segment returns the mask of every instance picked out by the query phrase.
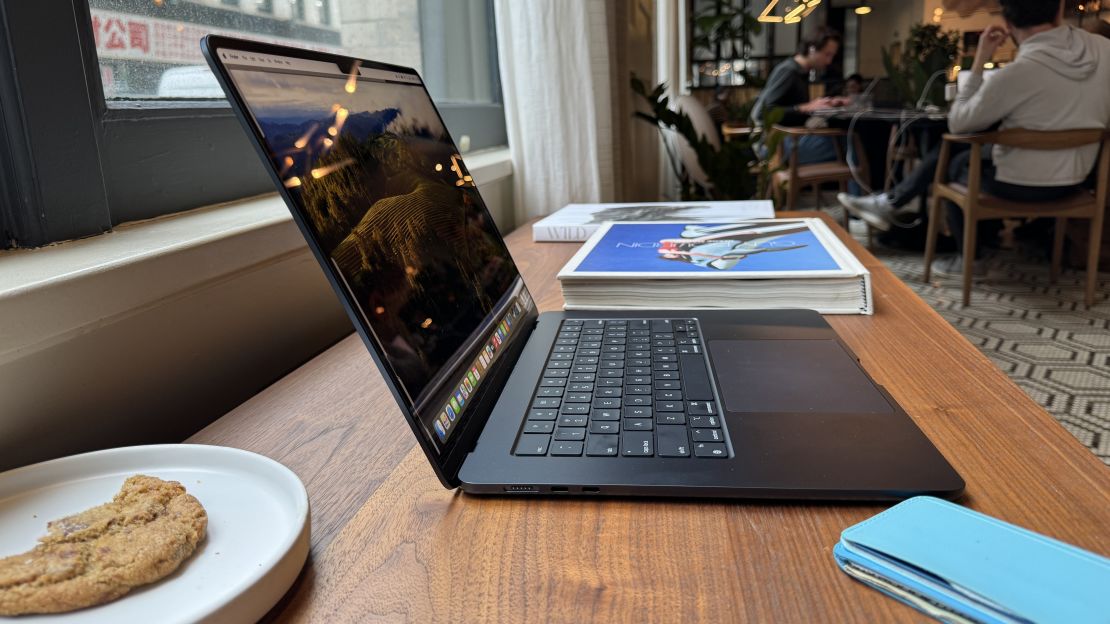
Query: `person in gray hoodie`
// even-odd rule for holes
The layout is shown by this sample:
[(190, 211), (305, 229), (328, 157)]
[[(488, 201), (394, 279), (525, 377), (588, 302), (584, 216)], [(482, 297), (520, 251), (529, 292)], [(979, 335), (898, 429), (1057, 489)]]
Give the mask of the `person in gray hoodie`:
[[(958, 133), (982, 131), (992, 127), (1043, 130), (1102, 128), (1110, 127), (1110, 40), (1063, 24), (1063, 1), (1046, 0), (1000, 0), (1005, 25), (992, 25), (982, 33), (970, 77), (957, 96), (948, 114), (949, 130)], [(1063, 198), (1078, 191), (1097, 159), (1097, 144), (1071, 150), (1043, 151), (994, 146), (991, 150), (983, 150), (982, 191), (1007, 200), (1040, 202)], [(855, 198), (838, 196), (845, 207), (870, 223), (877, 221), (889, 227), (896, 205), (888, 195)], [(984, 81), (983, 66), (1008, 36), (1019, 46), (1016, 59)], [(949, 179), (966, 182), (970, 151), (954, 155), (948, 172)], [(958, 242), (962, 238), (963, 218), (957, 207), (949, 206), (948, 223)], [(934, 269), (942, 273), (958, 273), (962, 264), (961, 258), (949, 258), (938, 262)], [(980, 237), (996, 234), (997, 228), (984, 227)], [(931, 180), (931, 171), (919, 178)]]

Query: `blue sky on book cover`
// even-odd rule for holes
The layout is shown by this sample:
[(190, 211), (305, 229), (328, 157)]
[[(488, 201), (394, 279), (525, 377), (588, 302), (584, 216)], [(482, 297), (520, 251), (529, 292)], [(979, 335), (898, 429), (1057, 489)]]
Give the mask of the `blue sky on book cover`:
[(840, 270), (840, 266), (805, 223), (800, 221), (729, 224), (636, 223), (614, 224), (573, 272), (674, 273), (739, 274), (757, 272), (799, 272)]

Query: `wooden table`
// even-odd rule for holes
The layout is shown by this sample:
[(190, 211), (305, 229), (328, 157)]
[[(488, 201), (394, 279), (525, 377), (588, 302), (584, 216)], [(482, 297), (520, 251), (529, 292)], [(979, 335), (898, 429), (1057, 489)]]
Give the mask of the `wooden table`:
[[(830, 551), (843, 529), (884, 509), (881, 505), (702, 502), (664, 500), (479, 498), (441, 488), (359, 339), (353, 334), (188, 440), (235, 447), (263, 454), (290, 466), (307, 485), (312, 508), (312, 552), (302, 577), (266, 619), (327, 622), (379, 620), (421, 622), (523, 621), (900, 622), (923, 620), (918, 613), (848, 578), (835, 565)], [(874, 275), (875, 316), (830, 316), (829, 321), (861, 359), (866, 370), (898, 400), (968, 482), (964, 505), (1105, 555), (1110, 555), (1110, 471), (870, 254), (831, 224)], [(577, 245), (533, 242), (527, 225), (508, 236), (507, 241), (541, 310), (560, 309), (562, 301), (554, 276)]]

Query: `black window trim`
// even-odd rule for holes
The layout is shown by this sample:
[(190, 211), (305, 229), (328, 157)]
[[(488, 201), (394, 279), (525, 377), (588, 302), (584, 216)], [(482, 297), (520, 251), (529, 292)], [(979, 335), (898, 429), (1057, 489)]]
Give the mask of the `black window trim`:
[[(120, 223), (141, 220), (274, 191), (272, 184), (226, 101), (105, 101), (87, 0), (0, 0), (0, 144), (0, 248), (31, 247), (104, 233)], [(453, 120), (470, 123), (472, 150), (507, 144), (503, 105), (445, 103), (437, 104), (450, 128)]]

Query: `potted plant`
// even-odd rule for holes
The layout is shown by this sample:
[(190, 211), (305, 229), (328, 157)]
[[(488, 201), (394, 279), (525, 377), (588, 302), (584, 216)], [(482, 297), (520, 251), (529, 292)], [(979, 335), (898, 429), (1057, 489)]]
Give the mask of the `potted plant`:
[(938, 72), (947, 70), (952, 64), (957, 55), (959, 46), (959, 33), (954, 31), (943, 31), (938, 24), (919, 24), (911, 27), (909, 36), (901, 45), (901, 55), (896, 55), (886, 48), (882, 48), (882, 58), (888, 76), (906, 105), (913, 106), (920, 100), (939, 106), (944, 106), (944, 80), (934, 80), (927, 94), (922, 94), (929, 80)]
[(769, 108), (760, 127), (745, 138), (722, 142), (719, 149), (697, 132), (689, 116), (680, 111), (672, 110), (665, 83), (661, 83), (649, 92), (642, 81), (634, 73), (631, 78), (631, 89), (647, 103), (649, 112), (635, 111), (634, 116), (655, 126), (662, 131), (671, 131), (687, 142), (697, 156), (697, 163), (706, 174), (709, 185), (704, 186), (694, 181), (671, 145), (665, 140), (669, 159), (681, 186), (681, 198), (685, 201), (704, 200), (741, 200), (750, 199), (766, 189), (773, 172), (767, 159), (759, 155), (774, 153), (781, 138), (779, 134), (762, 132), (762, 128), (768, 128), (782, 119), (783, 109)]

